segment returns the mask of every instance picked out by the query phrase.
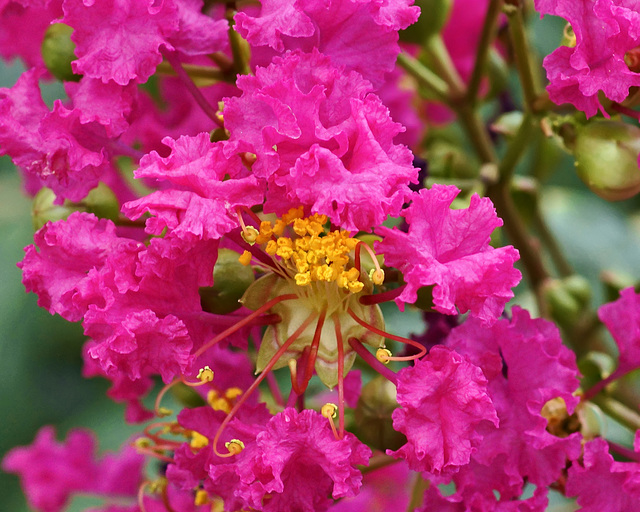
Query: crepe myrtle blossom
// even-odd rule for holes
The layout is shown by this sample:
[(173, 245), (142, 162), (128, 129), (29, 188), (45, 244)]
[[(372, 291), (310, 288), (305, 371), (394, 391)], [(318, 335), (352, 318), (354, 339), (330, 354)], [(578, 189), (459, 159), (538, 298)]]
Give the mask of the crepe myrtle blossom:
[(399, 306), (416, 301), (419, 288), (425, 286), (433, 286), (433, 302), (435, 310), (448, 314), (457, 314), (456, 306), (461, 313), (469, 311), (471, 315), (480, 319), (486, 324), (492, 324), (502, 312), (507, 301), (513, 297), (511, 289), (521, 280), (521, 273), (512, 266), (519, 258), (518, 251), (511, 246), (494, 249), (489, 245), (491, 232), (502, 224), (502, 220), (498, 218), (490, 200), (473, 194), (468, 209), (453, 210), (449, 207), (460, 191), (455, 187), (435, 184), (431, 189), (425, 189), (413, 194), (411, 203), (402, 213), (409, 226), (408, 232), (382, 227), (376, 228), (376, 233), (383, 237), (382, 241), (376, 243), (376, 249), (384, 255), (386, 263), (402, 271), (407, 284), (395, 299)]
[[(237, 30), (249, 43), (258, 55), (259, 65), (265, 65), (276, 55), (280, 55), (289, 50), (299, 50), (310, 52), (315, 49), (330, 59), (334, 65), (357, 71), (377, 88), (385, 81), (385, 73), (392, 71), (396, 58), (400, 51), (398, 44), (398, 30), (403, 29), (415, 22), (420, 14), (419, 7), (411, 5), (414, 0), (386, 0), (373, 2), (356, 0), (331, 0), (327, 2), (319, 2), (312, 0), (262, 0), (260, 13), (240, 12), (235, 16)], [(263, 48), (272, 50), (259, 52)]]
[(638, 61), (634, 51), (640, 44), (640, 7), (637, 3), (624, 0), (599, 0), (595, 2), (588, 0), (536, 0), (535, 7), (542, 14), (552, 14), (566, 19), (575, 35), (575, 43), (568, 46), (561, 46), (545, 58), (543, 63), (550, 83), (547, 88), (551, 100), (558, 104), (570, 103), (590, 117), (600, 111), (607, 117), (609, 116), (597, 96), (601, 90), (609, 100), (620, 103), (628, 97), (630, 87), (640, 85), (640, 75), (637, 68), (630, 69), (629, 64)]

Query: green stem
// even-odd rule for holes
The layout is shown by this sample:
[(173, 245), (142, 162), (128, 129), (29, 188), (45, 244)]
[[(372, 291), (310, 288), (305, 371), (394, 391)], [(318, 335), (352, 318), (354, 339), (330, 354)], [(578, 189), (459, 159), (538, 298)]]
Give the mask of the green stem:
[(398, 55), (397, 63), (419, 82), (419, 84), (430, 90), (441, 102), (448, 103), (449, 89), (448, 85), (432, 71), (425, 66), (416, 59), (404, 53)]
[(522, 13), (522, 9), (520, 5), (513, 5), (511, 4), (504, 7), (504, 11), (508, 17), (509, 32), (514, 54), (515, 61), (523, 91), (526, 109), (532, 112), (537, 96), (536, 87), (532, 71), (531, 61), (530, 60), (531, 52), (527, 41), (525, 24)]
[(229, 8), (226, 12), (226, 18), (229, 24), (228, 34), (233, 58), (234, 66), (235, 69), (238, 74), (247, 75), (252, 73), (249, 65), (249, 55), (246, 53), (249, 51), (249, 47), (239, 33), (234, 30), (234, 17), (237, 11), (235, 9)]
[[(230, 82), (231, 78), (219, 69), (211, 67), (188, 64), (182, 63), (183, 68), (191, 78), (208, 78), (213, 80)], [(156, 69), (159, 73), (167, 75), (177, 76), (176, 72), (169, 63), (163, 61), (158, 65)], [(235, 83), (235, 77), (232, 82)]]
[(504, 156), (499, 165), (499, 180), (502, 184), (511, 182), (517, 164), (528, 146), (533, 128), (533, 121), (531, 116), (527, 114), (523, 118), (519, 128), (514, 137), (510, 142)]
[(407, 508), (407, 512), (412, 512), (417, 508), (421, 506), (424, 500), (424, 494), (431, 484), (429, 480), (425, 480), (420, 473), (415, 475), (415, 481), (411, 493), (411, 497), (410, 502)]
[(457, 70), (443, 41), (440, 35), (435, 35), (428, 40), (425, 46), (426, 52), (432, 60), (436, 71), (449, 86), (450, 96), (454, 98), (460, 98), (464, 95), (465, 85)]
[(463, 102), (457, 105), (451, 105), (457, 114), (459, 120), (471, 142), (476, 152), (483, 163), (496, 163), (497, 161), (495, 150), (483, 121), (480, 117), (475, 109), (467, 102)]
[(499, 14), (501, 13), (503, 0), (491, 0), (487, 12), (476, 54), (475, 62), (473, 70), (467, 86), (466, 97), (467, 101), (474, 103), (476, 102), (481, 80), (485, 72), (489, 50), (497, 32)]
[(598, 395), (591, 400), (597, 405), (608, 415), (634, 432), (640, 428), (640, 414), (610, 396)]
[(537, 231), (542, 242), (546, 247), (557, 270), (561, 277), (570, 277), (573, 273), (573, 269), (566, 259), (562, 251), (560, 246), (552, 233), (543, 217), (536, 199), (536, 202), (533, 219), (534, 228)]

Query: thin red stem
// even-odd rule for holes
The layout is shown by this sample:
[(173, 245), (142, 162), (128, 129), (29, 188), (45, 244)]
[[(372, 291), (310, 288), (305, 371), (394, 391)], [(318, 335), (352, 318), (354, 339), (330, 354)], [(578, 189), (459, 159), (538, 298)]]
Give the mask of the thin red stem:
[(584, 392), (582, 396), (582, 401), (586, 401), (591, 399), (594, 397), (608, 385), (616, 380), (621, 378), (634, 369), (635, 368), (630, 368), (618, 367), (613, 373), (606, 378), (600, 381)]
[(312, 377), (319, 348), (319, 344), (321, 337), (322, 330), (326, 315), (326, 310), (322, 310), (316, 326), (309, 356), (307, 363), (305, 374), (304, 388), (306, 389)]
[(258, 228), (259, 228), (261, 224), (261, 220), (252, 210), (245, 206), (236, 206), (237, 210), (245, 213), (250, 216), (252, 220), (256, 223), (257, 227)]
[(199, 88), (197, 87), (188, 74), (183, 68), (176, 52), (167, 49), (161, 45), (160, 50), (163, 56), (169, 63), (175, 71), (178, 77), (189, 91), (205, 114), (220, 128), (224, 128), (224, 124), (218, 116), (216, 111), (203, 95)]
[(313, 311), (298, 328), (283, 344), (274, 355), (258, 377), (247, 390), (239, 399), (224, 420), (218, 429), (212, 442), (212, 447), (215, 454), (221, 457), (228, 457), (232, 454), (222, 454), (218, 452), (217, 445), (219, 438), (227, 425), (235, 415), (241, 406), (258, 387), (262, 381), (275, 365), (280, 358), (297, 339), (313, 320), (316, 315)]
[(353, 349), (376, 371), (395, 385), (397, 385), (397, 377), (395, 373), (382, 363), (372, 354), (366, 349), (362, 343), (355, 338), (349, 338), (348, 342)]
[[(402, 343), (411, 345), (420, 350), (418, 356), (411, 356), (410, 360), (422, 358), (427, 352), (425, 347), (416, 341), (399, 336), (388, 333), (375, 327), (361, 319), (349, 308), (347, 311), (354, 320), (362, 326), (375, 333), (386, 338), (401, 342)], [(402, 359), (396, 358), (397, 361)]]
[(332, 317), (334, 323), (335, 333), (337, 343), (338, 357), (338, 403), (339, 425), (339, 430), (340, 440), (344, 437), (345, 418), (344, 417), (345, 402), (344, 395), (344, 347), (339, 317), (336, 313)]
[(298, 298), (297, 294), (284, 294), (276, 297), (267, 302), (267, 303), (231, 327), (216, 336), (210, 341), (204, 345), (194, 353), (193, 358), (195, 360), (207, 350), (230, 335), (252, 322), (257, 317), (277, 304), (284, 301)]
[(616, 103), (612, 103), (611, 106), (612, 109), (627, 116), (637, 120), (640, 121), (640, 111), (637, 111), (623, 106)]
[(378, 304), (386, 302), (393, 300), (401, 294), (404, 289), (406, 285), (403, 285), (397, 288), (383, 292), (375, 294), (367, 295), (360, 297), (359, 302), (364, 305), (371, 305)]
[(276, 379), (274, 375), (270, 372), (266, 377), (267, 383), (271, 392), (272, 396), (277, 404), (283, 407), (285, 405), (283, 396), (279, 386)]
[(636, 462), (640, 462), (640, 454), (632, 450), (609, 440), (606, 440), (611, 450), (631, 460)]

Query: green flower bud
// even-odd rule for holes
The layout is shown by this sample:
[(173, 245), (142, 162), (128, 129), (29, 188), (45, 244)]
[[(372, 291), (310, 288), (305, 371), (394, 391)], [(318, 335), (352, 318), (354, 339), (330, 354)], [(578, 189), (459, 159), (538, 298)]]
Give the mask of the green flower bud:
[(399, 33), (401, 41), (420, 44), (429, 38), (437, 34), (441, 31), (448, 19), (452, 4), (452, 0), (416, 0), (414, 4), (421, 8), (421, 15), (417, 22)]
[(240, 263), (238, 253), (228, 249), (219, 249), (218, 257), (213, 272), (214, 287), (200, 289), (201, 302), (204, 310), (216, 314), (227, 314), (240, 308), (242, 304), (238, 301), (254, 281), (254, 274), (251, 268)]
[(91, 190), (87, 196), (79, 205), (83, 206), (88, 213), (93, 213), (96, 217), (109, 219), (115, 222), (118, 220), (120, 212), (120, 204), (114, 192), (105, 184), (100, 182), (97, 187)]
[(79, 81), (82, 77), (73, 73), (71, 66), (71, 62), (77, 58), (74, 52), (75, 46), (70, 37), (74, 28), (62, 23), (56, 23), (49, 26), (44, 37), (41, 48), (43, 60), (49, 72), (61, 81)]
[(591, 291), (589, 283), (584, 277), (577, 275), (573, 275), (561, 280), (554, 280), (549, 282), (545, 288), (545, 297), (550, 309), (553, 319), (557, 321), (559, 325), (566, 326), (574, 324), (580, 317), (586, 309), (591, 298)]
[(80, 202), (76, 203), (66, 200), (61, 205), (53, 204), (57, 196), (51, 189), (44, 187), (36, 194), (32, 204), (32, 217), (34, 229), (37, 230), (44, 226), (47, 222), (67, 219), (73, 212), (80, 211), (91, 213), (100, 218), (107, 218), (113, 221), (117, 220), (119, 216), (120, 205), (114, 193), (108, 186), (101, 182), (97, 187), (91, 190), (85, 199)]
[(370, 446), (383, 451), (387, 449), (397, 450), (406, 443), (406, 437), (401, 433), (393, 429), (391, 414), (398, 406), (396, 398), (396, 388), (392, 383), (382, 376), (377, 376), (365, 385), (362, 389), (358, 404), (355, 410), (355, 425), (358, 438)]
[(638, 156), (640, 152), (640, 128), (620, 122), (612, 121), (596, 121), (579, 128), (575, 142), (574, 152), (576, 169), (579, 177), (594, 193), (605, 200), (614, 201), (625, 200), (640, 192), (640, 170), (638, 166)]

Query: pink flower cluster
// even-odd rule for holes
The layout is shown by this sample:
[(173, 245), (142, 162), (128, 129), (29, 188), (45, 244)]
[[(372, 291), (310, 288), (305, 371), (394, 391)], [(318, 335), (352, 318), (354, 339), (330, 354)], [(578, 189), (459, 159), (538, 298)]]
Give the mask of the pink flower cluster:
[[(564, 346), (556, 326), (517, 307), (504, 311), (523, 275), (514, 267), (521, 254), (512, 246), (492, 246), (491, 235), (503, 224), (489, 198), (462, 194), (456, 186), (421, 183), (411, 150), (399, 141), (407, 134), (384, 98), (399, 100), (398, 32), (416, 21), (420, 12), (411, 0), (267, 0), (234, 10), (199, 0), (12, 0), (0, 3), (0, 56), (19, 56), (30, 67), (12, 88), (0, 89), (0, 153), (9, 155), (22, 172), (28, 194), (50, 187), (57, 205), (79, 210), (39, 229), (19, 265), (27, 291), (37, 293), (40, 307), (82, 326), (88, 339), (83, 350), (85, 377), (99, 376), (110, 380), (109, 398), (126, 404), (125, 419), (133, 424), (158, 417), (130, 447), (96, 460), (91, 435), (75, 430), (59, 445), (50, 428), (42, 429), (32, 447), (12, 449), (2, 467), (19, 475), (31, 506), (42, 512), (61, 512), (76, 492), (118, 497), (123, 505), (106, 502), (102, 512), (238, 510), (290, 511), (373, 510), (377, 499), (396, 505), (411, 478), (429, 479), (419, 511), (543, 512), (550, 487), (561, 485), (587, 511), (621, 512), (639, 498), (637, 464), (612, 461), (606, 440), (589, 438), (562, 422), (581, 413), (575, 355)], [(637, 75), (624, 66), (624, 53), (637, 45), (638, 7), (622, 1), (569, 2), (538, 0), (539, 11), (567, 17), (576, 33), (576, 47), (559, 49), (546, 59), (552, 100), (570, 102), (590, 115), (597, 113), (599, 89), (613, 101), (622, 102)], [(50, 23), (68, 24), (76, 50), (70, 66), (79, 81), (65, 83), (66, 98), (46, 106), (38, 85), (51, 77), (37, 49)], [(379, 303), (393, 301), (403, 311), (407, 304), (462, 320), (432, 348), (387, 332)], [(621, 350), (614, 379), (640, 366), (640, 297), (631, 289), (599, 312)], [(369, 409), (366, 391), (375, 370), (393, 387), (385, 421), (396, 442), (379, 446), (354, 425)], [(198, 407), (186, 406), (172, 419), (159, 402), (173, 385), (191, 388)], [(100, 182), (111, 189), (120, 214), (106, 217), (82, 202)], [(337, 383), (332, 403), (319, 403), (313, 373), (323, 382)], [(395, 356), (385, 347), (385, 338), (411, 345), (418, 355)], [(28, 40), (12, 38), (14, 23), (33, 18), (33, 31)], [(285, 366), (292, 373), (288, 399), (271, 372)], [(357, 353), (372, 369), (363, 383), (350, 370)], [(153, 485), (143, 481), (143, 455), (161, 460), (164, 469), (146, 468)], [(157, 380), (163, 383), (152, 411), (142, 404)], [(604, 503), (606, 485), (619, 486), (618, 505)], [(383, 364), (392, 360), (413, 362), (397, 371)], [(562, 414), (561, 431), (554, 431), (555, 414)], [(453, 494), (440, 492), (447, 483), (456, 485)], [(385, 475), (397, 485), (384, 489)]]

